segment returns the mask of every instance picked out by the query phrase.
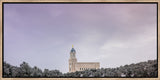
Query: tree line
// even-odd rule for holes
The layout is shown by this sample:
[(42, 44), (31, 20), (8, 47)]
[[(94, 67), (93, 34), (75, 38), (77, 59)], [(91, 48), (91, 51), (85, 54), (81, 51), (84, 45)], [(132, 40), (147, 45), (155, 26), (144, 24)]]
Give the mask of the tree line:
[(82, 71), (78, 71), (70, 73), (63, 73), (58, 70), (54, 70), (44, 69), (43, 71), (39, 68), (35, 66), (33, 67), (31, 67), (28, 63), (24, 62), (18, 67), (17, 66), (13, 66), (6, 62), (3, 62), (3, 77), (24, 77), (22, 78), (31, 77), (36, 77), (53, 78), (60, 78), (79, 77), (110, 77), (108, 78), (115, 77), (128, 77), (126, 78), (135, 77), (144, 77), (142, 78), (158, 77), (158, 67), (157, 60), (149, 60), (145, 62), (142, 62), (134, 64), (126, 65), (115, 68), (105, 68), (97, 69), (93, 69)]

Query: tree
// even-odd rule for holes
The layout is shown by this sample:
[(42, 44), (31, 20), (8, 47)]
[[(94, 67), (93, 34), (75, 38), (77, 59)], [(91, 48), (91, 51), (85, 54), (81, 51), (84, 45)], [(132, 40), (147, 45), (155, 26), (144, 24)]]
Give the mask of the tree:
[(50, 77), (49, 72), (49, 70), (48, 69), (44, 69), (43, 76), (44, 77)]
[(19, 73), (21, 73), (21, 77), (31, 77), (32, 70), (30, 66), (29, 67), (28, 63), (24, 62), (21, 64), (20, 63), (20, 68), (21, 72)]
[(13, 66), (11, 68), (11, 76), (14, 77), (20, 77), (20, 73), (21, 71), (19, 67)]
[(43, 73), (42, 75), (42, 70), (35, 66), (36, 67), (32, 68), (32, 71), (31, 76), (34, 77), (42, 77)]
[(3, 76), (6, 77), (11, 77), (11, 72), (10, 68), (11, 70), (11, 65), (5, 62), (3, 64), (5, 65), (3, 67), (4, 71)]

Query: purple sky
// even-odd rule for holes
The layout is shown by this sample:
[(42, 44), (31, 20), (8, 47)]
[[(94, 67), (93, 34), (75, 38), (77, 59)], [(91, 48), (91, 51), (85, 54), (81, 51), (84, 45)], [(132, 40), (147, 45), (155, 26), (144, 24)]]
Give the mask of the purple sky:
[(68, 65), (69, 53), (71, 49), (73, 44), (75, 49), (77, 53), (76, 56), (79, 62), (100, 62), (100, 67), (118, 67), (122, 65), (140, 62), (141, 61), (146, 61), (152, 59), (156, 59), (157, 55), (156, 50), (156, 4), (4, 4), (4, 61), (5, 61), (13, 65), (18, 66), (24, 61), (29, 63), (32, 67), (37, 66), (42, 69), (46, 68), (51, 70), (52, 69), (58, 69), (63, 72), (68, 72)]

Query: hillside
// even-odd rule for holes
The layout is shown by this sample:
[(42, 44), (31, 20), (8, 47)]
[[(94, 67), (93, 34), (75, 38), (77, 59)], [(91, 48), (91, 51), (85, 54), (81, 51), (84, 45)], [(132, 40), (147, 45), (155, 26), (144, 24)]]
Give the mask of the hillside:
[(51, 77), (82, 77), (113, 77), (132, 77), (136, 78), (138, 77), (153, 78), (158, 76), (158, 69), (157, 60), (149, 60), (145, 62), (141, 62), (134, 64), (126, 65), (115, 68), (103, 68), (95, 70), (95, 69), (88, 70), (82, 71), (78, 71), (71, 73), (63, 73), (58, 70), (54, 70), (44, 69), (43, 71), (37, 67), (36, 66), (32, 68), (33, 67), (30, 67), (28, 63), (24, 62), (21, 65), (20, 63), (20, 67), (15, 66), (11, 65), (8, 63), (4, 62), (3, 65), (3, 77), (46, 77), (44, 78)]

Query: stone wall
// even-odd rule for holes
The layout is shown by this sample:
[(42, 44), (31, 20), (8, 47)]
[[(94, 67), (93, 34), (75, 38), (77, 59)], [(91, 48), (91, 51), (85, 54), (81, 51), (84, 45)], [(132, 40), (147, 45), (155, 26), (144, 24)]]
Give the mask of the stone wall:
[(78, 62), (76, 63), (75, 64), (75, 71), (81, 71), (89, 69), (99, 69), (100, 65), (100, 63), (98, 62)]

